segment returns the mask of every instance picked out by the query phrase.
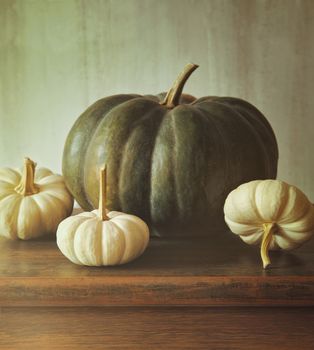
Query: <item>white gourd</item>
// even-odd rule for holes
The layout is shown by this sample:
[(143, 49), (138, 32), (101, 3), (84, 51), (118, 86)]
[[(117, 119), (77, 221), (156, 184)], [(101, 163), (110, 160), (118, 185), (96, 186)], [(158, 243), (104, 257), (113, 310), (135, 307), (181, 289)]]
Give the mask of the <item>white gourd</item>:
[(106, 169), (102, 169), (100, 173), (100, 182), (99, 209), (91, 212), (84, 212), (75, 216), (70, 217), (61, 222), (57, 231), (57, 244), (62, 253), (71, 261), (76, 264), (91, 266), (107, 266), (124, 264), (133, 260), (142, 254), (148, 245), (149, 239), (149, 229), (145, 222), (136, 216), (115, 211), (107, 212), (105, 207), (106, 187)]
[(73, 199), (66, 187), (62, 175), (53, 174), (48, 168), (40, 168), (35, 171), (36, 164), (28, 158), (25, 158), (22, 172), (9, 168), (0, 168), (0, 236), (12, 239), (20, 239), (27, 240), (48, 234), (55, 233), (60, 222), (65, 218), (71, 214), (73, 207)]
[(297, 247), (309, 239), (314, 234), (314, 207), (304, 193), (297, 188), (282, 181), (276, 180), (256, 180), (241, 185), (230, 193), (225, 201), (224, 210), (225, 220), (231, 231), (236, 234), (245, 242), (249, 244), (261, 244), (261, 257), (265, 269), (270, 263), (268, 250), (274, 250), (279, 249), (290, 250)]

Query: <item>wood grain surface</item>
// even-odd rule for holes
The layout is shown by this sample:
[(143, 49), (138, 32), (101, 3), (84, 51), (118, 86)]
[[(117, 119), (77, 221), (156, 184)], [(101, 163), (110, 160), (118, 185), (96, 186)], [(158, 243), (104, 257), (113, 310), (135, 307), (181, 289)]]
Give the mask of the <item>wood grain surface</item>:
[(238, 349), (263, 350), (268, 349), (281, 350), (313, 349), (314, 339), (313, 327), (314, 323), (314, 310), (305, 308), (292, 308), (288, 309), (276, 308), (149, 308), (22, 308), (2, 308), (1, 313), (0, 326), (0, 348), (5, 350), (50, 349), (187, 349)]
[(274, 306), (285, 305), (314, 305), (314, 267), (313, 240), (293, 253), (278, 252), (271, 255), (273, 266), (266, 271), (262, 269), (258, 249), (246, 245), (228, 232), (222, 232), (220, 237), (210, 241), (197, 241), (151, 240), (148, 248), (142, 257), (132, 263), (116, 267), (89, 267), (74, 265), (63, 256), (58, 249), (54, 240), (40, 240), (29, 242), (0, 240), (0, 306), (116, 306), (182, 305), (186, 306), (239, 305), (270, 305)]
[[(98, 268), (77, 266), (69, 262), (59, 251), (53, 238), (28, 242), (0, 240), (0, 349), (9, 350), (48, 349), (251, 349), (311, 349), (314, 342), (314, 313), (313, 240), (292, 254), (280, 253), (272, 254), (273, 267), (266, 271), (262, 270), (258, 250), (245, 245), (227, 231), (210, 241), (176, 241), (152, 240), (145, 254), (139, 259), (128, 265), (112, 268)], [(310, 307), (297, 307), (304, 304)]]
[(141, 257), (127, 264), (113, 267), (90, 267), (75, 265), (62, 255), (57, 246), (54, 237), (27, 241), (13, 241), (0, 238), (0, 276), (7, 277), (41, 277), (70, 278), (74, 277), (141, 276), (252, 276), (259, 277), (282, 276), (314, 276), (314, 238), (294, 251), (276, 251), (270, 252), (272, 264), (269, 269), (263, 270), (258, 246), (250, 246), (244, 243), (237, 237), (229, 231), (213, 233), (211, 241), (199, 239), (195, 240), (187, 239), (174, 240), (164, 239), (151, 239), (148, 248)]

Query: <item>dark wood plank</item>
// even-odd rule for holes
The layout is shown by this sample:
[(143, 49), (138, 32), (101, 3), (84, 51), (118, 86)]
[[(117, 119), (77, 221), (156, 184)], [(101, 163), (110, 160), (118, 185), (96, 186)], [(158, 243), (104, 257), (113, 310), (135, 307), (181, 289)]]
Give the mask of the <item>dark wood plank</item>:
[(221, 306), (246, 306), (250, 305), (269, 306), (314, 306), (314, 277), (283, 278), (279, 277), (268, 278), (242, 277), (185, 276), (181, 277), (151, 277), (147, 276), (117, 277), (59, 278), (0, 278), (0, 306), (131, 306)]
[(5, 308), (1, 309), (0, 333), (0, 348), (8, 350), (49, 349), (175, 349), (220, 349), (281, 350), (312, 349), (314, 342), (314, 310), (306, 308), (293, 308), (287, 309), (275, 308), (128, 308)]
[(272, 254), (273, 267), (266, 271), (262, 269), (257, 248), (246, 246), (229, 232), (225, 232), (211, 241), (171, 240), (152, 240), (147, 250), (141, 258), (125, 266), (96, 268), (73, 265), (59, 251), (54, 240), (41, 240), (28, 242), (0, 240), (0, 306), (99, 306), (170, 305), (199, 306), (226, 305), (291, 305), (295, 306), (314, 305), (314, 240), (293, 253), (278, 253)]

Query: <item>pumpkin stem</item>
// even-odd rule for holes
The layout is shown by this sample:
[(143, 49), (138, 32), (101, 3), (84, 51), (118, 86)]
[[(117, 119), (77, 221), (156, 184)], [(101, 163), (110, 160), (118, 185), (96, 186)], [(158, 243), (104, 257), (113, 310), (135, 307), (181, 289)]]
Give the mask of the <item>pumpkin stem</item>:
[(35, 172), (35, 168), (37, 164), (30, 159), (26, 157), (24, 159), (24, 165), (21, 180), (18, 186), (15, 187), (15, 191), (24, 196), (32, 195), (38, 193), (39, 191), (39, 186), (34, 183)]
[(179, 105), (180, 98), (185, 84), (188, 79), (194, 70), (198, 68), (199, 66), (195, 64), (190, 63), (188, 64), (187, 64), (183, 70), (179, 75), (170, 89), (167, 93), (164, 100), (159, 104), (164, 105), (168, 108), (171, 109), (178, 105)]
[(271, 242), (274, 232), (276, 225), (273, 223), (265, 223), (267, 224), (263, 224), (264, 233), (261, 245), (261, 250), (260, 250), (263, 263), (263, 268), (265, 269), (271, 264), (268, 252), (269, 246)]
[(109, 218), (106, 214), (106, 189), (107, 175), (107, 171), (106, 166), (100, 169), (100, 177), (99, 196), (99, 215), (102, 220), (102, 221), (109, 220)]

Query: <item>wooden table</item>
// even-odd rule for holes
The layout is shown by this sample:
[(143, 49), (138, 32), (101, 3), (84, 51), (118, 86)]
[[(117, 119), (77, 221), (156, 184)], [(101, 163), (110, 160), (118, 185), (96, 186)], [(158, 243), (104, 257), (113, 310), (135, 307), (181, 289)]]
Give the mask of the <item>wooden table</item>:
[(271, 254), (273, 266), (265, 272), (261, 267), (258, 248), (247, 246), (229, 232), (222, 232), (213, 236), (212, 240), (152, 240), (144, 255), (137, 260), (124, 266), (106, 268), (77, 266), (68, 261), (59, 251), (53, 239), (45, 239), (29, 242), (0, 240), (0, 246), (0, 349), (204, 349), (314, 349), (314, 239), (292, 253), (278, 252)]

